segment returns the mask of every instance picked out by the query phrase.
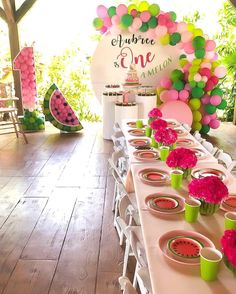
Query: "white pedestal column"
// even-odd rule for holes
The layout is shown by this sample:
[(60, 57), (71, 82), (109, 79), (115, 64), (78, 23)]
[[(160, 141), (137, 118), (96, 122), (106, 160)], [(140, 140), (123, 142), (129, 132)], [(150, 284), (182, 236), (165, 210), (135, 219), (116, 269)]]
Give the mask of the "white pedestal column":
[(157, 97), (156, 95), (148, 96), (144, 96), (136, 95), (136, 102), (139, 106), (138, 114), (138, 118), (143, 119), (144, 117), (144, 119), (148, 117), (148, 113), (152, 108), (156, 107), (157, 103)]
[(126, 105), (115, 105), (115, 122), (119, 123), (120, 127), (122, 124), (122, 120), (125, 119), (137, 119), (138, 115), (138, 104), (130, 106)]

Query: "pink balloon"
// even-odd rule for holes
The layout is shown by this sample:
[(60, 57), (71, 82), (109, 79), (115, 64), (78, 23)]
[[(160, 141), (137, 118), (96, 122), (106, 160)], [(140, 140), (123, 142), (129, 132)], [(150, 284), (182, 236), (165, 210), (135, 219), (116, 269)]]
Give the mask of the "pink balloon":
[(142, 25), (142, 21), (139, 17), (135, 17), (133, 20), (132, 27), (136, 29), (137, 31)]
[(216, 113), (212, 113), (214, 114), (209, 115), (212, 121), (213, 120), (217, 118), (217, 114)]
[(103, 26), (100, 30), (100, 31), (102, 34), (106, 33), (108, 28), (105, 26)]
[(103, 25), (108, 28), (112, 26), (111, 18), (109, 17), (107, 17), (103, 19)]
[(210, 103), (210, 96), (208, 95), (204, 95), (201, 99), (202, 104), (204, 104), (205, 105)]
[(166, 102), (169, 101), (169, 91), (167, 90), (165, 90), (161, 92), (160, 95), (160, 99), (162, 102)]
[(177, 23), (173, 22), (168, 22), (167, 24), (168, 32), (171, 34), (175, 33), (177, 30)]
[(225, 67), (223, 66), (218, 66), (217, 68), (216, 66), (214, 73), (216, 77), (221, 78), (222, 78), (226, 75), (227, 71)]
[(167, 20), (166, 16), (163, 14), (159, 14), (158, 19), (158, 25), (165, 26), (166, 26)]
[(201, 68), (199, 71), (200, 75), (205, 76), (209, 79), (210, 78), (212, 74), (211, 75), (211, 70), (207, 68)]
[(189, 43), (185, 43), (184, 47), (184, 51), (188, 54), (190, 54), (194, 53), (195, 50), (194, 49), (192, 45), (192, 42), (187, 42)]
[(169, 100), (177, 100), (178, 98), (178, 91), (173, 89), (171, 90), (169, 90), (168, 93)]
[(211, 76), (213, 77), (210, 77), (210, 80), (215, 84), (213, 85), (217, 85), (219, 81), (219, 78), (215, 76)]
[(111, 23), (114, 25), (115, 25), (119, 24), (120, 20), (120, 17), (117, 15), (113, 15), (111, 19)]
[(191, 91), (192, 88), (191, 88), (190, 84), (186, 84), (184, 88), (185, 90), (190, 91)]
[(148, 22), (150, 20), (151, 16), (150, 12), (148, 11), (143, 11), (142, 13), (141, 11), (140, 18), (143, 22)]
[(176, 50), (182, 50), (184, 47), (184, 43), (180, 41), (179, 43), (174, 46), (178, 49)]
[(206, 76), (202, 76), (202, 81), (204, 81), (206, 83), (208, 81), (208, 77)]
[(151, 28), (146, 32), (146, 34), (149, 39), (153, 39), (153, 41), (156, 37), (156, 33), (155, 29)]
[(189, 97), (189, 92), (186, 90), (184, 89), (180, 91), (179, 94), (179, 99), (182, 101), (187, 101)]
[(204, 115), (201, 121), (203, 123), (201, 124), (208, 125), (210, 123), (211, 119), (209, 115)]
[(202, 68), (206, 68), (211, 69), (212, 66), (210, 62), (205, 62), (201, 63), (200, 67)]
[(210, 59), (210, 61), (213, 57), (214, 59), (215, 53), (214, 51), (207, 51), (205, 57), (206, 59)]
[(167, 77), (163, 77), (160, 81), (161, 88), (162, 87), (168, 89), (170, 89), (172, 85), (172, 81)]
[(194, 75), (194, 81), (196, 82), (200, 82), (202, 78), (200, 74), (198, 73)]
[(155, 30), (156, 30), (156, 33), (157, 37), (161, 37), (165, 35), (166, 35), (167, 31), (168, 33), (167, 27), (160, 25), (158, 25)]
[(136, 9), (132, 9), (130, 13), (133, 17), (136, 17), (138, 15), (138, 11)]
[(193, 35), (192, 33), (188, 31), (184, 31), (183, 33), (182, 31), (181, 37), (181, 41), (185, 43), (192, 41)]
[(122, 4), (121, 4), (117, 6), (116, 11), (117, 15), (120, 16), (121, 16), (128, 13), (128, 9), (126, 5)]
[(215, 52), (214, 55), (214, 57), (210, 60), (214, 61), (218, 60), (218, 56), (219, 57), (217, 52)]
[(187, 30), (187, 24), (184, 22), (179, 22), (177, 25), (177, 31), (180, 33), (182, 33)]
[(211, 91), (214, 87), (214, 83), (210, 80), (208, 80), (204, 89), (206, 92)]
[(216, 129), (219, 128), (220, 124), (220, 121), (216, 119), (212, 120), (211, 120), (209, 124), (209, 125), (212, 129)]
[(131, 33), (136, 33), (137, 31), (137, 29), (133, 27), (133, 26), (132, 24), (129, 28), (128, 26), (128, 31)]
[(191, 65), (192, 64), (189, 63), (185, 64), (183, 68), (184, 72), (188, 72), (191, 66)]
[(213, 95), (210, 99), (210, 103), (215, 106), (219, 105), (221, 103), (222, 99), (221, 97), (217, 95)]
[(216, 45), (215, 41), (211, 40), (207, 40), (206, 42), (205, 49), (207, 51), (213, 51), (215, 49)]
[(108, 17), (107, 10), (107, 8), (103, 5), (99, 5), (97, 8), (97, 15), (101, 18), (103, 18)]

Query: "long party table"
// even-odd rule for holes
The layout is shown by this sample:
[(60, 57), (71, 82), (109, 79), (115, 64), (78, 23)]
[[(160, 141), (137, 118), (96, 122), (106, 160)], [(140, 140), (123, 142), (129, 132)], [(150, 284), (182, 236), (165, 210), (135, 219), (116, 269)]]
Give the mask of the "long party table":
[[(197, 222), (192, 224), (188, 223), (184, 220), (184, 213), (165, 216), (155, 215), (148, 210), (144, 199), (149, 195), (155, 193), (168, 193), (180, 195), (185, 198), (189, 197), (188, 193), (187, 182), (184, 182), (183, 187), (178, 190), (174, 190), (169, 183), (163, 186), (151, 186), (144, 183), (139, 178), (138, 173), (143, 169), (156, 167), (170, 172), (170, 168), (164, 162), (158, 161), (151, 163), (137, 161), (133, 156), (134, 148), (130, 146), (128, 141), (134, 137), (129, 135), (127, 121), (126, 119), (122, 124), (122, 130), (126, 138), (130, 160), (135, 192), (138, 206), (145, 249), (147, 257), (152, 287), (154, 294), (171, 294), (175, 293), (188, 294), (231, 294), (236, 293), (236, 279), (231, 272), (222, 262), (217, 281), (206, 282), (200, 278), (200, 265), (188, 265), (180, 264), (167, 258), (163, 253), (159, 246), (159, 238), (168, 231), (177, 230), (182, 230), (198, 232), (210, 239), (220, 251), (220, 239), (224, 231), (224, 211), (220, 210), (212, 216), (203, 216), (199, 215)], [(228, 176), (227, 185), (230, 192), (236, 194), (236, 180), (232, 175), (227, 172), (223, 166), (218, 164), (215, 158), (210, 154), (206, 159), (199, 161), (197, 167), (205, 167), (216, 168), (224, 172)], [(196, 141), (189, 133), (187, 137)], [(196, 142), (199, 148), (203, 148), (200, 143)]]

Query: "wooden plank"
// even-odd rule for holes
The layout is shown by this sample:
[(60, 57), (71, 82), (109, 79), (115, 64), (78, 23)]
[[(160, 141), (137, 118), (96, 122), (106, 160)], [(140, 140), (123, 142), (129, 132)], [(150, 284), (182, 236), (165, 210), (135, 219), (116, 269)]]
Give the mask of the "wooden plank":
[(36, 177), (29, 188), (28, 188), (26, 192), (25, 190), (24, 197), (46, 197), (50, 196), (55, 186), (56, 180), (56, 178), (38, 177)]
[(0, 194), (1, 192), (1, 197), (14, 197), (14, 196), (18, 197), (24, 194), (29, 187), (32, 183), (34, 179), (34, 177), (12, 177), (12, 179), (1, 189)]
[(19, 260), (13, 273), (3, 293), (4, 294), (11, 294), (15, 293), (20, 294), (43, 294), (48, 292), (50, 285), (56, 266), (57, 261), (33, 260)]
[(101, 130), (99, 129), (92, 152), (95, 153), (103, 153), (107, 154), (111, 153), (112, 149), (113, 149), (113, 145), (112, 141), (108, 140), (104, 140), (102, 136)]
[(0, 198), (0, 229), (5, 222), (17, 204), (19, 200), (19, 198), (3, 199)]
[(79, 293), (94, 294), (96, 279), (100, 237), (102, 221), (104, 197), (104, 189), (87, 190), (82, 190), (78, 196), (78, 200), (74, 210), (60, 258), (53, 282), (49, 293), (53, 294), (68, 293)]
[(121, 292), (119, 284), (118, 279), (121, 275), (120, 273), (116, 273), (112, 272), (108, 271), (110, 272), (99, 272), (97, 279), (96, 290), (95, 294), (120, 294)]
[(5, 287), (12, 272), (21, 254), (23, 249), (26, 244), (31, 233), (48, 199), (24, 199), (23, 197), (20, 201), (0, 230), (0, 294)]
[(75, 197), (67, 197), (65, 192), (64, 196), (54, 197), (49, 200), (34, 230), (21, 256), (22, 259), (29, 259), (56, 260), (58, 259), (68, 226), (76, 199)]
[(2, 176), (4, 177), (0, 177), (0, 192), (1, 190), (11, 179), (11, 177), (10, 177)]
[(88, 166), (86, 173), (90, 175), (91, 176), (107, 176), (108, 164), (108, 160), (109, 156), (106, 154), (98, 154), (94, 155), (94, 153), (90, 158)]
[(113, 219), (114, 215), (112, 211), (112, 206), (114, 186), (114, 181), (112, 177), (108, 177), (106, 193), (105, 202), (103, 221), (102, 229), (101, 244), (101, 248), (99, 260), (99, 266), (98, 268), (99, 272), (112, 272), (121, 273), (122, 269), (123, 260), (123, 256), (124, 252), (119, 244), (119, 239), (113, 224)]

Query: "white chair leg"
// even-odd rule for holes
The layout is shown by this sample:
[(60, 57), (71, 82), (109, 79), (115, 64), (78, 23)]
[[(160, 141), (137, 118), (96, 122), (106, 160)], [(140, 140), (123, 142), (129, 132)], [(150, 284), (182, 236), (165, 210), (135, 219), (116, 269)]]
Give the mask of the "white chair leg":
[(134, 288), (137, 289), (137, 283), (138, 285), (137, 278), (139, 266), (137, 262), (136, 261), (135, 273), (134, 271), (133, 285)]
[(128, 239), (126, 239), (126, 244), (124, 256), (123, 270), (122, 275), (125, 276), (127, 272), (128, 261), (130, 252), (130, 243)]
[(115, 206), (117, 194), (117, 184), (115, 180), (114, 192), (113, 195), (112, 210), (113, 212), (115, 210)]

